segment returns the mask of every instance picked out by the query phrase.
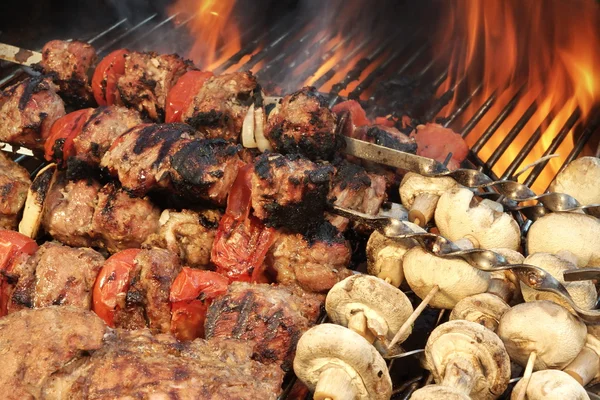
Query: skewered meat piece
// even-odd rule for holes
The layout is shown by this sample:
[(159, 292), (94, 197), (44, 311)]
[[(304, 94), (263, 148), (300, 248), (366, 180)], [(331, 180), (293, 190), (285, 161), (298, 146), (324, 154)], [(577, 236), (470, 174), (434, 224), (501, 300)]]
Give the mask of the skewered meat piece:
[(180, 212), (173, 210), (164, 210), (159, 221), (160, 226), (158, 232), (149, 236), (145, 242), (143, 247), (155, 247), (168, 249), (178, 255), (184, 265), (196, 268), (205, 268), (209, 265), (212, 246), (221, 216), (220, 212), (216, 210), (205, 210), (198, 212), (190, 210), (183, 210)]
[(288, 286), (298, 285), (304, 290), (310, 292), (326, 292), (338, 282), (350, 275), (351, 271), (347, 269), (350, 261), (351, 251), (349, 244), (339, 232), (328, 222), (324, 221), (319, 228), (306, 237), (300, 234), (290, 234), (280, 233), (277, 240), (271, 248), (265, 261), (271, 273), (275, 274), (275, 281)]
[(0, 134), (0, 141), (15, 145), (23, 146), (36, 151), (43, 151), (44, 142), (50, 131), (52, 124), (59, 118), (66, 114), (63, 101), (56, 92), (57, 87), (48, 76), (38, 76), (29, 78), (10, 86), (0, 93)]
[(252, 188), (252, 205), (255, 215), (269, 226), (278, 227), (284, 227), (294, 232), (306, 232), (312, 227), (317, 226), (323, 219), (323, 214), (327, 206), (327, 199), (334, 170), (332, 166), (323, 164), (314, 163), (298, 155), (291, 155), (285, 156), (270, 154), (264, 154), (256, 160), (251, 178)]
[(416, 154), (417, 152), (417, 143), (414, 138), (410, 138), (402, 133), (396, 128), (383, 125), (371, 125), (360, 127), (354, 130), (352, 137), (361, 140), (376, 144), (401, 151)]
[(35, 254), (19, 265), (11, 272), (16, 283), (8, 305), (8, 312), (11, 313), (26, 308), (40, 308), (55, 305), (73, 306), (88, 310), (91, 308), (91, 291), (97, 275), (104, 261), (103, 257), (97, 252), (89, 248), (73, 248), (54, 242), (47, 242), (38, 249)]
[(29, 187), (32, 184), (27, 170), (9, 158), (4, 151), (0, 151), (0, 229), (16, 229), (18, 222), (18, 215), (24, 205)]
[(327, 103), (314, 87), (304, 87), (303, 89), (283, 97), (269, 116), (265, 134), (274, 150), (283, 154), (301, 154), (312, 160), (330, 160), (341, 145), (335, 136), (336, 122), (336, 116), (328, 107)]
[(43, 393), (47, 399), (75, 399), (83, 397), (94, 399), (121, 398), (139, 399), (144, 398), (160, 399), (173, 398), (182, 400), (225, 399), (275, 399), (281, 391), (280, 387), (284, 373), (275, 366), (266, 366), (250, 359), (251, 350), (246, 342), (233, 340), (215, 340), (207, 341), (199, 339), (192, 342), (178, 342), (172, 335), (162, 334), (152, 336), (148, 330), (129, 332), (116, 329), (106, 336), (103, 347), (95, 352), (84, 364), (71, 370), (65, 369), (47, 381)]
[(52, 76), (54, 81), (59, 87), (59, 93), (70, 103), (76, 106), (81, 107), (89, 104), (92, 98), (92, 94), (88, 75), (88, 71), (93, 65), (97, 58), (96, 53), (93, 47), (85, 42), (77, 41), (69, 41), (54, 40), (45, 44), (42, 50), (42, 57), (41, 66), (46, 74)]
[(191, 67), (191, 63), (174, 54), (168, 55), (162, 55), (152, 52), (130, 52), (125, 55), (125, 74), (119, 78), (117, 85), (118, 92), (117, 103), (139, 111), (144, 118), (148, 118), (154, 121), (164, 121), (167, 94), (175, 84), (178, 78), (182, 75)]
[(182, 113), (181, 120), (189, 124), (210, 138), (221, 138), (238, 143), (243, 121), (251, 104), (262, 106), (262, 98), (260, 92), (260, 87), (252, 73), (248, 72), (239, 72), (211, 77), (203, 84), (199, 92), (195, 95), (193, 100)]
[(460, 134), (453, 132), (451, 129), (445, 128), (438, 124), (432, 123), (417, 126), (416, 130), (411, 133), (410, 137), (415, 139), (418, 146), (417, 155), (431, 158), (443, 163), (448, 155), (453, 154), (448, 164), (448, 168), (452, 170), (459, 168), (461, 162), (468, 156), (469, 148), (465, 141)]
[(86, 352), (101, 348), (106, 327), (102, 320), (92, 312), (72, 307), (49, 307), (35, 310), (23, 310), (0, 319), (0, 349), (2, 349), (2, 367), (0, 371), (0, 391), (4, 400), (40, 399), (43, 382), (49, 377), (63, 367), (77, 362)]
[(252, 358), (265, 364), (276, 363), (280, 365), (284, 371), (290, 370), (294, 355), (296, 344), (301, 335), (315, 322), (320, 303), (314, 298), (308, 297), (302, 298), (293, 294), (288, 288), (263, 284), (254, 284), (242, 282), (235, 282), (230, 285), (226, 294), (214, 300), (209, 308), (205, 325), (206, 338), (229, 338), (249, 340), (254, 342)]

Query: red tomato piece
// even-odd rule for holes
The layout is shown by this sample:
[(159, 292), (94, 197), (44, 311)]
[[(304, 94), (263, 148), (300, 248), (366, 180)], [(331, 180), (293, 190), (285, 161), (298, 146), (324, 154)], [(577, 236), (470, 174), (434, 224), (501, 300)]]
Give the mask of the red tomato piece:
[(214, 75), (212, 72), (208, 72), (192, 70), (187, 72), (179, 78), (174, 86), (172, 87), (167, 96), (166, 103), (166, 113), (165, 120), (167, 123), (176, 122), (181, 122), (181, 114), (189, 105), (200, 90), (206, 81)]
[(331, 110), (339, 116), (346, 112), (350, 113), (349, 114), (348, 118), (342, 130), (342, 134), (346, 136), (352, 137), (355, 128), (371, 124), (367, 117), (366, 113), (362, 107), (357, 101), (353, 100), (349, 100), (336, 104)]
[(53, 160), (66, 162), (68, 158), (74, 156), (74, 140), (81, 131), (83, 126), (95, 110), (91, 108), (87, 108), (70, 113), (56, 120), (52, 126), (49, 136), (44, 144), (45, 154), (45, 158), (48, 162)]
[(467, 157), (469, 150), (468, 146), (460, 134), (456, 133), (450, 129), (445, 128), (438, 124), (429, 123), (417, 128), (416, 132), (411, 133), (410, 137), (414, 137), (417, 143), (417, 154), (424, 157), (428, 157), (436, 160), (440, 162), (444, 162), (448, 154), (452, 152), (452, 158), (447, 168), (454, 169), (459, 167), (460, 163)]
[(375, 120), (375, 124), (377, 125), (381, 125), (389, 127), (395, 127), (395, 124), (397, 120), (396, 118), (380, 117), (376, 117)]
[(7, 310), (10, 294), (12, 291), (6, 278), (6, 274), (11, 272), (18, 257), (23, 254), (30, 255), (34, 254), (37, 250), (38, 246), (36, 242), (30, 238), (15, 231), (4, 230), (0, 230), (0, 317), (7, 315)]
[(124, 298), (130, 286), (130, 274), (135, 266), (135, 259), (141, 250), (139, 249), (128, 249), (117, 253), (106, 260), (96, 279), (93, 290), (92, 297), (92, 303), (93, 311), (111, 327), (114, 327), (114, 319), (115, 311), (119, 309), (119, 300)]
[(121, 49), (112, 52), (102, 59), (98, 64), (94, 72), (92, 79), (92, 89), (95, 100), (101, 106), (112, 105), (116, 103), (117, 93), (117, 84), (119, 77), (125, 73), (125, 56), (130, 52), (125, 49)]

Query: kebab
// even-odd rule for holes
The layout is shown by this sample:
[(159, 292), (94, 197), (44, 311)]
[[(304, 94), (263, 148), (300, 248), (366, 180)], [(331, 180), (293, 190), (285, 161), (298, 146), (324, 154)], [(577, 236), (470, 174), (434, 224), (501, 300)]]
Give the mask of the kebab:
[(19, 215), (24, 206), (29, 188), (31, 184), (29, 174), (26, 169), (19, 165), (2, 152), (0, 152), (0, 229), (16, 229)]

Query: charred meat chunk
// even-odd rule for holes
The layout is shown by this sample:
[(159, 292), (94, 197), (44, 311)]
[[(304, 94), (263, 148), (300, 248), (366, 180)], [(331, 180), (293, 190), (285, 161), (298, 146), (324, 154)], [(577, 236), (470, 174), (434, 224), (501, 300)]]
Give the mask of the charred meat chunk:
[(152, 52), (129, 52), (125, 56), (125, 73), (119, 79), (117, 85), (118, 92), (117, 103), (139, 111), (142, 116), (158, 122), (164, 121), (167, 94), (175, 84), (178, 78), (186, 72), (191, 66), (189, 62), (174, 54), (168, 55), (162, 55)]
[(284, 156), (269, 154), (264, 154), (256, 160), (251, 178), (252, 192), (252, 206), (254, 210), (254, 214), (268, 226), (283, 227), (295, 232), (307, 232), (310, 228), (318, 225), (323, 219), (323, 214), (328, 205), (327, 199), (334, 170), (332, 166), (328, 165), (315, 163), (297, 155)]
[(13, 85), (0, 92), (0, 141), (14, 145), (23, 146), (33, 150), (43, 152), (44, 142), (49, 134), (52, 124), (59, 118), (65, 115), (65, 110), (63, 101), (56, 92), (56, 86), (48, 75), (28, 78)]
[(396, 128), (383, 125), (371, 125), (367, 126), (363, 126), (354, 130), (353, 138), (373, 143), (382, 146), (409, 153), (416, 154), (417, 150), (417, 144), (414, 138), (410, 138), (402, 133)]
[(117, 329), (106, 335), (104, 345), (87, 360), (76, 368), (62, 371), (46, 381), (43, 393), (45, 398), (90, 399), (164, 399), (195, 400), (222, 399), (277, 399), (284, 373), (279, 368), (266, 366), (250, 359), (250, 350), (245, 342), (232, 340), (197, 340), (190, 342), (179, 342), (173, 336), (166, 334), (153, 335), (147, 330), (130, 332)]
[(235, 282), (230, 285), (226, 294), (214, 300), (209, 308), (205, 325), (206, 338), (231, 338), (248, 340), (254, 342), (253, 353), (253, 358), (265, 364), (275, 363), (281, 366), (284, 371), (290, 371), (297, 342), (301, 335), (315, 322), (314, 317), (315, 299), (310, 297), (302, 298), (293, 294), (290, 289), (284, 287), (265, 284), (254, 284), (242, 282)]
[(257, 107), (262, 105), (261, 89), (251, 72), (238, 72), (211, 77), (205, 82), (188, 107), (183, 111), (182, 120), (203, 133), (209, 138), (220, 138), (232, 141), (237, 143), (242, 130), (243, 121), (251, 104), (256, 103)]
[(54, 82), (59, 86), (59, 92), (67, 102), (79, 107), (83, 107), (91, 103), (92, 95), (91, 88), (88, 76), (88, 71), (94, 64), (97, 58), (96, 52), (92, 46), (84, 42), (78, 41), (68, 41), (54, 40), (45, 44), (42, 50), (42, 58), (41, 65), (45, 73), (53, 77)]
[(41, 397), (42, 387), (46, 379), (66, 365), (76, 362), (87, 352), (100, 349), (107, 326), (93, 312), (71, 307), (49, 307), (36, 310), (25, 310), (0, 318), (0, 349), (2, 349), (2, 367), (0, 371), (0, 392), (5, 400), (37, 399)]
[(225, 205), (228, 194), (237, 176), (241, 163), (239, 156), (240, 146), (221, 139), (201, 139), (184, 141), (171, 158), (171, 170), (170, 175), (173, 186), (177, 193), (191, 199), (200, 199), (208, 201), (220, 206)]
[(150, 235), (144, 244), (144, 247), (155, 247), (167, 249), (173, 252), (179, 256), (183, 264), (195, 268), (207, 268), (210, 263), (211, 250), (221, 216), (221, 212), (214, 210), (206, 210), (198, 212), (190, 210), (183, 210), (180, 212), (173, 210), (164, 210), (160, 218), (158, 233)]
[(0, 229), (16, 229), (18, 222), (18, 216), (24, 205), (31, 182), (28, 171), (27, 170), (9, 158), (5, 152), (0, 151)]
[(335, 135), (336, 125), (336, 116), (328, 107), (324, 98), (318, 93), (314, 87), (305, 87), (299, 91), (285, 96), (270, 114), (267, 123), (266, 136), (274, 149), (278, 152), (284, 154), (301, 154), (312, 160), (328, 160), (332, 158), (336, 151), (341, 146)]

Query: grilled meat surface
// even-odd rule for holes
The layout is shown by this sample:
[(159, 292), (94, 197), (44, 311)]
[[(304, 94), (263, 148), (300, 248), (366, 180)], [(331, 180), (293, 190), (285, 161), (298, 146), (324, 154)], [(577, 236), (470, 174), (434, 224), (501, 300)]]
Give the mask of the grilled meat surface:
[(175, 84), (178, 78), (186, 72), (191, 67), (191, 63), (174, 54), (162, 55), (152, 52), (129, 52), (125, 57), (125, 74), (119, 78), (117, 85), (118, 92), (117, 103), (139, 111), (143, 117), (157, 122), (164, 121), (167, 94)]
[(191, 125), (209, 138), (220, 138), (232, 141), (237, 143), (242, 130), (243, 121), (251, 104), (255, 103), (262, 107), (262, 98), (260, 92), (260, 87), (252, 73), (248, 71), (221, 75), (212, 77), (205, 82), (188, 107), (183, 111), (181, 120)]
[(383, 125), (367, 125), (355, 129), (352, 136), (357, 139), (380, 145), (386, 147), (409, 153), (416, 154), (417, 150), (417, 144), (414, 138), (410, 138), (402, 133), (396, 128)]
[(143, 246), (150, 248), (155, 247), (168, 249), (178, 255), (183, 264), (195, 268), (207, 268), (210, 263), (210, 258), (212, 246), (221, 216), (220, 212), (216, 210), (205, 210), (198, 212), (190, 210), (183, 210), (180, 212), (173, 210), (164, 210), (159, 221), (160, 226), (158, 232), (149, 236)]
[(25, 310), (0, 318), (0, 349), (2, 349), (2, 367), (0, 371), (0, 391), (4, 400), (37, 399), (41, 397), (41, 391), (44, 380), (66, 365), (81, 357), (86, 352), (95, 350), (101, 347), (106, 327), (102, 320), (92, 312), (72, 307), (49, 307), (35, 310)]
[(28, 78), (12, 85), (0, 92), (0, 141), (15, 145), (23, 146), (36, 151), (43, 151), (44, 142), (49, 134), (52, 124), (59, 118), (65, 115), (65, 110), (63, 101), (56, 92), (57, 87), (47, 75)]
[(332, 166), (328, 165), (315, 163), (296, 155), (285, 156), (269, 154), (264, 154), (256, 159), (251, 179), (252, 191), (252, 205), (255, 215), (269, 226), (286, 228), (294, 232), (306, 232), (313, 227), (317, 226), (323, 219), (323, 214), (327, 206), (327, 199), (334, 170)]
[(341, 145), (335, 136), (336, 124), (336, 116), (328, 107), (327, 103), (314, 87), (305, 87), (294, 93), (286, 95), (269, 115), (265, 134), (274, 149), (278, 152), (284, 154), (301, 154), (312, 160), (330, 160)]
[(234, 282), (229, 286), (226, 294), (214, 300), (209, 308), (205, 325), (206, 338), (228, 338), (249, 340), (254, 342), (252, 358), (266, 364), (275, 363), (280, 365), (284, 371), (290, 371), (297, 342), (300, 337), (316, 320), (320, 304), (316, 299), (309, 296), (302, 298), (293, 294), (291, 290), (284, 287), (265, 284), (254, 284), (242, 282)]
[(276, 366), (265, 366), (251, 359), (247, 342), (232, 340), (215, 340), (207, 341), (199, 339), (191, 342), (179, 342), (173, 336), (165, 334), (152, 335), (148, 330), (130, 332), (116, 329), (107, 335), (103, 346), (92, 355), (85, 363), (74, 369), (62, 371), (46, 381), (42, 398), (49, 400), (73, 400), (82, 398), (95, 399), (167, 399), (190, 400), (215, 399), (231, 400), (236, 399), (275, 399), (281, 391), (280, 387), (284, 373)]
[(31, 182), (28, 171), (8, 157), (4, 152), (0, 151), (0, 229), (16, 229), (18, 222), (18, 216), (24, 205)]
[(92, 68), (97, 58), (95, 50), (90, 44), (79, 41), (68, 41), (54, 40), (45, 44), (42, 50), (42, 58), (41, 65), (45, 73), (53, 77), (54, 82), (59, 86), (59, 92), (67, 102), (79, 107), (83, 107), (90, 104), (92, 99), (92, 95), (91, 88), (88, 76), (88, 70)]

